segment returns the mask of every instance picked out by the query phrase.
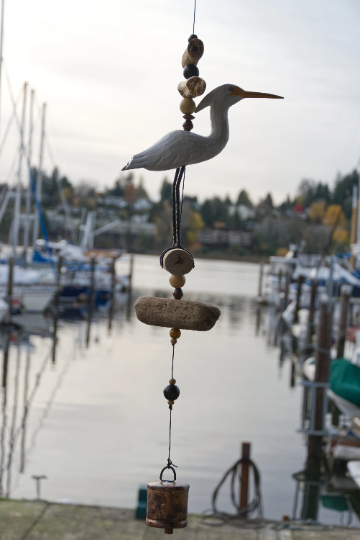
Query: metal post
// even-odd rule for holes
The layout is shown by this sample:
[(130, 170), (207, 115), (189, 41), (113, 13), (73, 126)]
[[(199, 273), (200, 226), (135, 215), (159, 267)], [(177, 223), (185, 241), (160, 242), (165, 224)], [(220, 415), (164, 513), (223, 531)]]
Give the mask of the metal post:
[(95, 276), (95, 264), (96, 260), (94, 256), (92, 256), (91, 259), (90, 282), (88, 298), (88, 323), (87, 327), (86, 346), (88, 347), (89, 346), (90, 338), (90, 332), (92, 317), (94, 301)]
[[(357, 190), (358, 192), (357, 187), (355, 184), (353, 187), (352, 205), (351, 220), (350, 245), (350, 246), (356, 243), (356, 229), (357, 207), (358, 201)], [(350, 261), (351, 266), (354, 267), (354, 256), (355, 255), (351, 254)]]
[(258, 289), (258, 298), (261, 299), (262, 297), (262, 293), (263, 277), (263, 273), (264, 263), (262, 262), (260, 262), (259, 278)]
[(22, 163), (24, 151), (24, 139), (25, 121), (26, 109), (27, 87), (27, 83), (24, 83), (23, 92), (23, 99), (22, 116), (20, 130), (20, 136), (19, 159), (17, 175), (17, 183), (15, 203), (14, 218), (14, 226), (12, 242), (13, 244), (13, 252), (15, 258), (16, 256), (16, 249), (18, 245), (19, 235), (20, 218), (21, 204), (21, 185)]
[[(249, 463), (246, 461), (250, 459), (251, 447), (251, 443), (246, 442), (242, 443), (241, 457), (244, 461), (241, 465), (240, 488), (240, 509), (244, 508), (248, 505), (249, 485)], [(247, 513), (244, 513), (243, 516), (246, 517)]]
[(314, 334), (314, 319), (315, 313), (316, 299), (318, 283), (316, 279), (312, 279), (311, 282), (310, 298), (309, 309), (308, 321), (307, 334), (307, 342), (305, 350), (305, 354), (311, 354), (313, 347), (312, 338)]
[(129, 280), (129, 289), (131, 292), (132, 284), (133, 273), (134, 261), (134, 256), (135, 255), (131, 254), (130, 259), (130, 263)]
[[(316, 352), (316, 356), (315, 383), (328, 383), (330, 374), (330, 355), (332, 320), (332, 305), (330, 305), (328, 299), (325, 295), (320, 302), (318, 333)], [(320, 471), (322, 443), (322, 436), (320, 433), (324, 431), (324, 422), (325, 414), (324, 405), (326, 398), (326, 388), (320, 386), (312, 389), (313, 395), (311, 415), (313, 416), (312, 426), (319, 434), (308, 436), (308, 445), (307, 468), (313, 472)]]
[(286, 309), (288, 304), (289, 285), (290, 285), (291, 274), (289, 266), (287, 266), (285, 278), (285, 282), (284, 301), (284, 309)]
[(37, 500), (41, 500), (41, 481), (42, 479), (46, 479), (48, 478), (44, 475), (33, 475), (32, 477), (36, 482), (36, 496)]
[(34, 92), (33, 88), (31, 91), (30, 102), (29, 130), (28, 151), (28, 159), (27, 161), (29, 169), (29, 177), (26, 195), (26, 216), (25, 221), (23, 242), (24, 248), (24, 262), (25, 268), (27, 265), (27, 254), (29, 243), (30, 216), (31, 208), (31, 174), (32, 150), (33, 119)]
[(352, 292), (352, 287), (348, 285), (343, 285), (341, 288), (341, 308), (339, 324), (337, 346), (337, 354), (336, 358), (342, 358), (344, 355), (345, 344), (346, 338), (346, 332), (348, 316), (350, 299)]
[[(1, 112), (1, 96), (2, 94), (1, 89), (2, 77), (3, 57), (3, 45), (4, 25), (4, 8), (5, 0), (2, 0), (1, 11), (1, 17), (0, 38), (0, 114)], [(1, 120), (1, 113), (0, 115), (0, 122)]]
[(14, 258), (11, 256), (8, 260), (8, 276), (7, 291), (8, 313), (6, 318), (6, 322), (10, 324), (11, 318), (12, 310), (12, 306), (13, 284), (14, 262)]
[(108, 330), (111, 331), (112, 326), (112, 322), (114, 310), (115, 302), (115, 295), (116, 273), (116, 256), (114, 256), (112, 260), (111, 267), (111, 296), (109, 308)]
[(61, 273), (63, 258), (59, 255), (57, 267), (57, 272), (56, 291), (54, 299), (54, 311), (53, 342), (53, 346), (52, 363), (55, 364), (56, 360), (57, 331), (59, 314), (59, 306), (61, 290)]
[[(37, 171), (36, 186), (36, 191), (37, 199), (41, 205), (42, 191), (43, 165), (44, 144), (45, 134), (46, 105), (44, 102), (42, 110), (42, 121), (41, 136), (40, 145), (39, 162)], [(36, 242), (38, 238), (39, 232), (39, 216), (37, 212), (35, 212), (34, 220), (33, 235), (33, 249), (35, 249)]]
[(298, 318), (298, 312), (300, 308), (300, 304), (302, 291), (302, 286), (305, 280), (304, 276), (300, 276), (302, 275), (298, 276), (297, 285), (297, 291), (296, 304), (294, 316), (294, 322), (297, 323), (298, 323), (299, 319)]

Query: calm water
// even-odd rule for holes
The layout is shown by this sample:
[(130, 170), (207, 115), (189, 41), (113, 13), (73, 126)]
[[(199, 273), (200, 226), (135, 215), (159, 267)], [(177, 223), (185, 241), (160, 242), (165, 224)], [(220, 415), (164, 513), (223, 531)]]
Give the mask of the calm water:
[[(168, 330), (144, 325), (137, 321), (125, 298), (109, 336), (105, 314), (92, 325), (90, 348), (85, 348), (86, 322), (61, 322), (55, 364), (51, 362), (52, 341), (41, 318), (30, 317), (32, 327), (19, 338), (12, 334), (8, 364), (6, 405), (2, 410), (1, 449), (3, 473), (3, 493), (18, 498), (35, 498), (34, 474), (47, 476), (42, 485), (42, 496), (50, 500), (135, 508), (139, 485), (158, 478), (160, 470), (166, 464), (168, 436), (168, 408), (162, 392), (170, 377), (171, 353)], [(205, 333), (184, 331), (176, 347), (174, 371), (181, 393), (173, 411), (172, 459), (178, 467), (178, 479), (190, 483), (189, 512), (200, 512), (210, 507), (211, 493), (226, 470), (239, 458), (241, 441), (252, 442), (252, 456), (261, 471), (265, 517), (280, 519), (283, 514), (291, 514), (295, 489), (292, 474), (302, 469), (305, 457), (304, 440), (296, 431), (300, 423), (302, 392), (300, 387), (290, 388), (290, 362), (279, 368), (279, 350), (267, 345), (267, 316), (264, 310), (260, 329), (257, 336), (258, 313), (255, 300), (258, 276), (258, 265), (230, 262), (198, 261), (184, 288), (185, 299), (206, 301), (220, 307), (223, 314), (213, 330)], [(135, 258), (133, 301), (140, 295), (171, 295), (167, 272), (160, 269), (157, 257), (139, 256)], [(230, 511), (229, 489), (226, 485), (218, 505)], [(325, 521), (339, 522), (338, 514), (321, 509), (320, 518)], [(24, 414), (24, 393), (30, 398), (28, 412)], [(123, 270), (124, 263), (119, 263), (119, 273)], [(2, 336), (2, 350), (7, 339)]]

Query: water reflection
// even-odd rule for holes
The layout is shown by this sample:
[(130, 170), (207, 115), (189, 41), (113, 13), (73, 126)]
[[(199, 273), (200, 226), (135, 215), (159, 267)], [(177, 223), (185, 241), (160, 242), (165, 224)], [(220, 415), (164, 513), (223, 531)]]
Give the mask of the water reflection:
[[(89, 343), (87, 349), (88, 321), (86, 310), (81, 320), (65, 320), (58, 315), (57, 320), (31, 317), (15, 327), (0, 330), (2, 370), (0, 445), (0, 489), (3, 496), (34, 498), (36, 493), (32, 475), (46, 475), (48, 479), (42, 488), (42, 495), (51, 500), (69, 500), (82, 503), (134, 507), (138, 486), (156, 477), (166, 454), (168, 412), (163, 401), (162, 390), (169, 377), (170, 349), (167, 330), (141, 325), (136, 319), (132, 305), (139, 296), (171, 296), (171, 288), (156, 282), (153, 288), (144, 280), (143, 287), (137, 277), (135, 260), (135, 287), (130, 295), (121, 295), (112, 311), (93, 312)], [(227, 291), (224, 285), (224, 266), (220, 267), (221, 290), (218, 294), (202, 290), (199, 283), (184, 290), (184, 298), (217, 305), (223, 313), (211, 333), (184, 332), (176, 351), (175, 372), (183, 393), (174, 413), (173, 446), (180, 477), (191, 484), (190, 512), (200, 512), (209, 506), (212, 491), (230, 464), (238, 459), (240, 442), (245, 439), (252, 442), (254, 460), (261, 470), (265, 517), (279, 519), (286, 513), (296, 518), (317, 519), (330, 523), (339, 523), (336, 507), (342, 497), (356, 514), (359, 506), (359, 491), (345, 482), (347, 477), (330, 468), (314, 478), (305, 470), (295, 473), (307, 459), (303, 436), (296, 432), (304, 403), (295, 362), (292, 340), (281, 332), (277, 312), (255, 303), (257, 275), (245, 265), (248, 292), (236, 285), (235, 276), (242, 273), (242, 266), (232, 264)], [(224, 499), (219, 502), (226, 511), (228, 502)], [(284, 378), (278, 376), (279, 365)], [(293, 501), (295, 479), (296, 493)]]

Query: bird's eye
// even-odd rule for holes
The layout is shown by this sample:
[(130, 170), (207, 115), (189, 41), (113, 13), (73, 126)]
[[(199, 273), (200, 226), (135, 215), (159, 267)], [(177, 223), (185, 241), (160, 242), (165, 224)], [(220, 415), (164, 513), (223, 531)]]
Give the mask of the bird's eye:
[(234, 91), (234, 88), (233, 87), (229, 87), (229, 91), (232, 92)]

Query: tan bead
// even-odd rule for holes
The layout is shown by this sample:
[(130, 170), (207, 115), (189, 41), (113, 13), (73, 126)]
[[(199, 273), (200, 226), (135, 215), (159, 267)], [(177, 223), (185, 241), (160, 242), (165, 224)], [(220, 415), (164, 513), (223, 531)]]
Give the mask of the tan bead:
[(190, 98), (184, 98), (180, 103), (180, 111), (184, 114), (191, 114), (195, 111), (196, 107), (196, 105), (194, 101)]
[(174, 401), (167, 400), (169, 401), (167, 402), (169, 405), (173, 405), (174, 403)]
[(177, 343), (177, 339), (172, 338), (170, 341), (172, 345), (175, 345)]
[(169, 384), (171, 385), (175, 385), (176, 384), (176, 380), (172, 378), (172, 379), (169, 380)]
[(169, 280), (170, 285), (175, 288), (180, 288), (184, 286), (186, 280), (184, 276), (182, 275), (170, 275)]
[(169, 333), (171, 338), (175, 339), (179, 339), (181, 335), (181, 331), (180, 330), (176, 328), (172, 328)]

